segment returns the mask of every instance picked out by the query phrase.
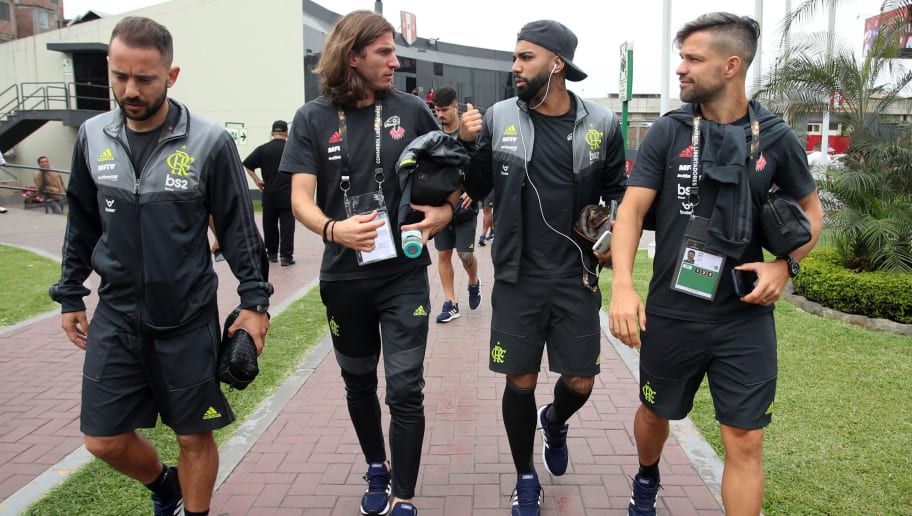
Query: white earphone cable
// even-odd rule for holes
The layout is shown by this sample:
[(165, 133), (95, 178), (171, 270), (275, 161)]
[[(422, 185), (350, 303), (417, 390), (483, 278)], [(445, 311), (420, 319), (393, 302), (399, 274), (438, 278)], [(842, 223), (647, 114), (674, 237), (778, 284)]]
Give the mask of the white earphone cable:
[(590, 270), (586, 265), (584, 252), (574, 239), (568, 235), (563, 233), (552, 226), (548, 221), (543, 210), (543, 206), (540, 194), (537, 188), (532, 180), (528, 170), (528, 161), (526, 160), (527, 150), (524, 140), (522, 126), (522, 122), (518, 123), (520, 141), (523, 148), (523, 160), (525, 176), (532, 188), (538, 201), (539, 210), (543, 221), (548, 228), (553, 232), (567, 240), (576, 248), (579, 254), (582, 267), (586, 273), (592, 276), (599, 276)]

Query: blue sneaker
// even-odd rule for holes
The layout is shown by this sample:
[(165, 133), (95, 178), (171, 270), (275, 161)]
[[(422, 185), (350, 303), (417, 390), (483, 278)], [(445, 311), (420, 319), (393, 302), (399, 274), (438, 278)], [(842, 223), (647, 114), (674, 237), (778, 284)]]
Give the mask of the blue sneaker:
[(360, 511), (362, 515), (376, 516), (388, 514), (390, 507), (389, 501), (391, 490), (391, 479), (386, 463), (371, 463), (367, 472), (362, 478), (369, 484), (363, 495), (361, 500)]
[(485, 246), (485, 239), (486, 241), (485, 235), (481, 235), (479, 238), (478, 243), (479, 246)]
[(489, 241), (494, 239), (494, 229), (490, 230), (485, 239)]
[(480, 289), (480, 279), (476, 281), (476, 284), (468, 286), (469, 298), (469, 307), (473, 310), (477, 309), (480, 304), (482, 300)]
[[(178, 483), (178, 496), (170, 501), (166, 503), (157, 495), (153, 493), (151, 496), (153, 502), (154, 516), (182, 516), (184, 511), (182, 495)], [(166, 475), (177, 475), (177, 468), (173, 466), (168, 468)]]
[(556, 426), (549, 423), (546, 414), (551, 405), (551, 403), (540, 407), (538, 411), (538, 426), (541, 430), (543, 441), (543, 461), (546, 468), (549, 473), (554, 476), (560, 476), (565, 473), (569, 462), (569, 458), (566, 440), (567, 438), (568, 426), (567, 424)]
[(449, 322), (460, 317), (458, 303), (454, 303), (448, 299), (443, 305), (442, 312), (437, 316), (436, 321), (439, 323), (444, 323)]
[(512, 498), (512, 507), (511, 516), (541, 516), (540, 507), (542, 499), (542, 490), (536, 473), (534, 471), (530, 473), (522, 474), (518, 480)]
[(656, 505), (657, 493), (661, 486), (655, 479), (647, 478), (637, 474), (634, 479), (632, 493), (628, 509), (628, 516), (656, 516)]
[(417, 508), (412, 504), (408, 502), (397, 502), (389, 513), (389, 516), (416, 516), (418, 512)]

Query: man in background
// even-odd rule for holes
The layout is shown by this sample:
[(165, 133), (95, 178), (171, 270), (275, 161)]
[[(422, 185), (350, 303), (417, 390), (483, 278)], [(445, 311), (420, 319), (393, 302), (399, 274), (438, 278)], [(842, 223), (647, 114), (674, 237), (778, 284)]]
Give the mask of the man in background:
[(37, 188), (41, 193), (44, 198), (46, 207), (54, 214), (62, 214), (65, 197), (66, 188), (60, 174), (52, 170), (50, 165), (49, 160), (46, 156), (40, 156), (37, 161), (40, 169), (34, 176), (34, 181)]
[[(474, 241), (478, 211), (477, 205), (464, 191), (459, 198), (453, 221), (446, 227), (434, 236), (435, 246), (438, 252), (438, 270), (445, 298), (442, 310), (436, 319), (438, 323), (445, 323), (460, 317), (459, 307), (454, 285), (455, 272), (452, 262), (453, 248), (457, 249), (459, 258), (468, 276), (469, 307), (473, 310), (478, 308), (481, 302), (480, 283), (477, 262), (474, 255)], [(435, 111), (444, 132), (454, 138), (458, 138), (460, 124), (457, 94), (453, 88), (446, 86), (437, 91), (433, 99)]]
[[(246, 171), (262, 192), (262, 221), (264, 240), (269, 261), (275, 263), (280, 257), (282, 266), (289, 266), (295, 263), (293, 254), (294, 242), (295, 221), (291, 206), (291, 180), (289, 175), (278, 172), (288, 133), (288, 124), (283, 120), (276, 120), (272, 125), (272, 140), (256, 148), (243, 162)], [(255, 172), (258, 167), (261, 171), (262, 178), (258, 177)]]

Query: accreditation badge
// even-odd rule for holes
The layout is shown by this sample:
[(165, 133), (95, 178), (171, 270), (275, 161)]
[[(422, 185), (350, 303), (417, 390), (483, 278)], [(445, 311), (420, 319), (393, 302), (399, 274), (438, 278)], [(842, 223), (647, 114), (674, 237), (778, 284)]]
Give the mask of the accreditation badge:
[(721, 275), (725, 262), (725, 256), (706, 248), (709, 218), (693, 216), (690, 221), (680, 248), (678, 263), (671, 287), (674, 290), (706, 300), (710, 301), (714, 300), (720, 280)]
[(369, 252), (361, 251), (356, 251), (357, 260), (359, 265), (364, 265), (397, 257), (396, 246), (392, 234), (391, 226), (383, 194), (379, 191), (350, 197), (346, 196), (345, 205), (347, 216), (370, 213), (376, 211), (376, 220), (382, 220), (384, 224), (377, 229), (378, 235), (375, 241), (375, 249)]

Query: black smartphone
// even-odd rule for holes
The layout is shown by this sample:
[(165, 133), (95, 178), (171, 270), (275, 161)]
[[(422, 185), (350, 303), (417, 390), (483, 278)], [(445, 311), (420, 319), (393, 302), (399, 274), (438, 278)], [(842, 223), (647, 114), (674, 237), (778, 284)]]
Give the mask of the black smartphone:
[(755, 272), (751, 271), (732, 269), (731, 271), (735, 294), (739, 297), (744, 297), (752, 291), (756, 284), (758, 278)]

